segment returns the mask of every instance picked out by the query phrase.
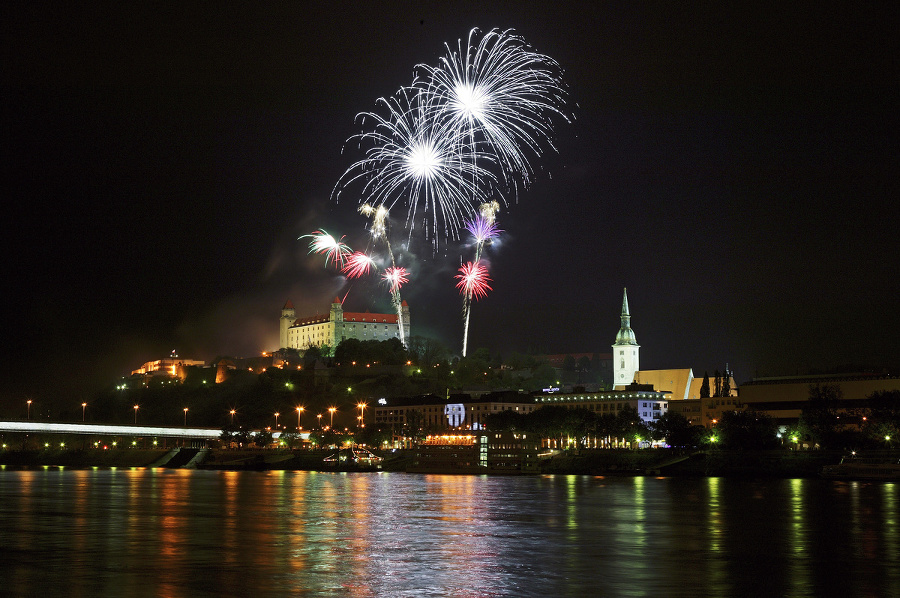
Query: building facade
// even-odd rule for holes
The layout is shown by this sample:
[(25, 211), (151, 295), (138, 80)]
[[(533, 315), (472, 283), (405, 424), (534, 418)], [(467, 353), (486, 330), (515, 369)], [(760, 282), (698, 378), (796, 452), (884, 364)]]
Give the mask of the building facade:
[(426, 430), (452, 431), (457, 430), (475, 430), (484, 429), (486, 415), (508, 410), (520, 413), (527, 413), (538, 408), (529, 395), (521, 395), (516, 399), (505, 396), (493, 396), (489, 394), (479, 398), (472, 398), (467, 395), (452, 395), (446, 398), (430, 395), (408, 398), (382, 398), (373, 408), (373, 417), (376, 424), (384, 424), (392, 427), (397, 435), (410, 426)]
[(649, 424), (654, 423), (669, 410), (671, 393), (637, 385), (633, 385), (623, 390), (577, 393), (561, 393), (537, 395), (534, 399), (536, 406), (555, 405), (563, 406), (570, 409), (583, 408), (601, 415), (616, 415), (627, 406), (634, 408), (643, 421)]
[[(402, 320), (398, 319), (398, 314), (387, 314), (364, 312), (345, 312), (339, 299), (335, 298), (328, 313), (301, 317), (297, 317), (293, 304), (289, 299), (281, 310), (280, 325), (280, 347), (301, 350), (314, 346), (327, 346), (336, 347), (341, 341), (349, 339), (383, 341), (392, 338), (409, 338), (410, 330), (409, 305), (403, 300), (401, 308)], [(401, 323), (404, 328), (401, 335)]]

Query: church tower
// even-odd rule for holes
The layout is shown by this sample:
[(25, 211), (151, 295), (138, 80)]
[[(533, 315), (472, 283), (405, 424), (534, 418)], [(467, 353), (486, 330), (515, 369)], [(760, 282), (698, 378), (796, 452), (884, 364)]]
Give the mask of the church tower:
[(623, 300), (621, 316), (621, 327), (612, 346), (613, 352), (613, 382), (614, 388), (629, 385), (634, 381), (635, 374), (639, 369), (639, 346), (636, 342), (635, 335), (630, 325), (630, 316), (627, 298), (627, 289), (623, 289)]
[(295, 310), (290, 300), (287, 301), (282, 309), (280, 320), (280, 333), (279, 348), (286, 348), (290, 347), (288, 335), (288, 330), (296, 319)]

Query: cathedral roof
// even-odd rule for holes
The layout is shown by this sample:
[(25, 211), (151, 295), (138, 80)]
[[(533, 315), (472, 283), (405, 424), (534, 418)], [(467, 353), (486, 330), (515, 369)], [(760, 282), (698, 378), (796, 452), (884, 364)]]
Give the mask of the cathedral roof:
[(621, 317), (621, 326), (619, 331), (616, 336), (615, 345), (637, 345), (636, 338), (634, 333), (630, 326), (630, 316), (627, 298), (627, 289), (623, 289), (623, 300)]
[(288, 299), (285, 304), (283, 308), (284, 309), (294, 309), (294, 307), (290, 299)]

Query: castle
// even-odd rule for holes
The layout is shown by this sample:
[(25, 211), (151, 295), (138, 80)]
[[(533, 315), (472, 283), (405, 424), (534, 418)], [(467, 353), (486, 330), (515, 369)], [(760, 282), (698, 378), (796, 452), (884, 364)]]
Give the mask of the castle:
[(350, 339), (383, 341), (392, 338), (404, 339), (410, 336), (410, 317), (409, 306), (405, 300), (401, 303), (402, 320), (398, 319), (398, 314), (387, 314), (364, 312), (345, 312), (337, 296), (332, 303), (329, 313), (297, 318), (292, 302), (288, 300), (282, 309), (280, 320), (280, 347), (304, 350), (312, 346), (329, 346), (334, 348), (343, 340)]

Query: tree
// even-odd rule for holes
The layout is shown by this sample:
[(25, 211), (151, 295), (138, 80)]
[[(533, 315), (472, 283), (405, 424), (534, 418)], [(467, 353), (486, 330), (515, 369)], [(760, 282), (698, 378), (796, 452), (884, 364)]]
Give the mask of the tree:
[(562, 369), (565, 371), (571, 372), (575, 370), (576, 362), (575, 358), (572, 355), (568, 354), (563, 359)]
[(299, 447), (302, 441), (300, 434), (296, 432), (284, 432), (280, 435), (279, 439), (281, 443), (291, 449)]
[(710, 388), (709, 377), (708, 372), (705, 371), (703, 381), (700, 388), (700, 398), (710, 398)]
[(731, 376), (726, 368), (722, 379), (721, 392), (721, 396), (726, 397), (730, 396), (731, 389), (730, 384), (730, 380)]
[(800, 422), (808, 430), (812, 440), (823, 447), (827, 447), (834, 441), (838, 423), (837, 414), (838, 406), (843, 397), (841, 388), (837, 385), (823, 385), (815, 384), (809, 386), (809, 399), (801, 412)]
[(744, 411), (732, 411), (723, 413), (716, 427), (722, 446), (731, 450), (755, 450), (776, 448), (779, 444), (777, 437), (777, 426), (772, 418), (765, 414), (750, 410)]
[(260, 430), (254, 434), (253, 438), (256, 445), (260, 447), (265, 447), (270, 445), (273, 441), (273, 437), (271, 432), (267, 430)]
[(626, 404), (616, 415), (616, 436), (624, 439), (629, 442), (633, 443), (639, 439), (645, 440), (651, 437), (651, 431), (639, 414), (635, 407)]
[(699, 440), (697, 436), (696, 426), (692, 426), (685, 416), (679, 413), (668, 411), (650, 426), (654, 434), (654, 439), (665, 439), (668, 445), (674, 447), (688, 447), (697, 445)]
[(715, 370), (714, 375), (714, 392), (713, 397), (722, 397), (722, 381), (720, 373), (718, 370)]

